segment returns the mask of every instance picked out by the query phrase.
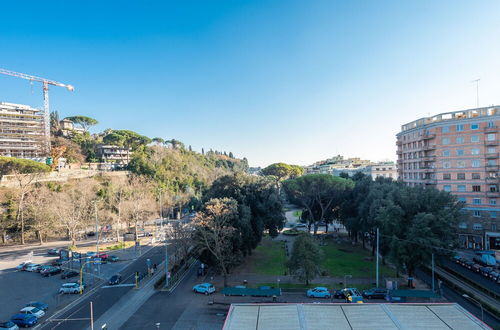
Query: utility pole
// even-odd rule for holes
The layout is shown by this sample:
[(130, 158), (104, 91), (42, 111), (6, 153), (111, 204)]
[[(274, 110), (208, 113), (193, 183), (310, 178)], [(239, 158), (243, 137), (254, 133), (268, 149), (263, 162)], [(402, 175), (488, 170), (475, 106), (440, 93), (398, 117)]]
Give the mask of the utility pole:
[(432, 291), (435, 292), (435, 274), (434, 270), (435, 272), (434, 261), (434, 253), (432, 253)]
[(160, 210), (160, 216), (161, 224), (161, 228), (163, 228), (163, 221), (162, 204), (162, 191), (160, 188), (159, 192), (159, 196)]
[(94, 201), (95, 211), (95, 217), (96, 235), (96, 249), (97, 257), (99, 257), (99, 230), (97, 208), (97, 201)]
[(471, 81), (476, 83), (476, 94), (477, 104), (477, 108), (479, 108), (479, 84), (480, 78), (478, 78), (478, 79)]
[(168, 288), (169, 277), (168, 266), (168, 250), (167, 237), (167, 233), (165, 233), (165, 288)]
[(379, 288), (379, 228), (377, 228), (376, 235), (377, 233), (376, 242), (376, 288)]
[(94, 330), (93, 314), (93, 303), (91, 300), (90, 305), (90, 326), (91, 330)]

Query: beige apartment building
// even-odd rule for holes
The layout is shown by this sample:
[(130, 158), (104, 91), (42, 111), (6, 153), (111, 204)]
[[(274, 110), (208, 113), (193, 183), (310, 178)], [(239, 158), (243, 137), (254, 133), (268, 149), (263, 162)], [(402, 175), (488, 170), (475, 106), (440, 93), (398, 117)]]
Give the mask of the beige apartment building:
[(47, 149), (47, 140), (45, 131), (44, 114), (42, 110), (36, 109), (26, 105), (8, 103), (0, 102), (0, 155), (3, 156), (32, 159), (41, 159), (46, 155)]
[(398, 175), (400, 180), (411, 186), (421, 185), (432, 186), (456, 195), (459, 200), (465, 203), (465, 215), (458, 228), (460, 243), (462, 248), (479, 249), (500, 249), (499, 217), (500, 213), (499, 170), (499, 142), (500, 106), (487, 107), (439, 114), (435, 116), (422, 118), (404, 125), (397, 135)]

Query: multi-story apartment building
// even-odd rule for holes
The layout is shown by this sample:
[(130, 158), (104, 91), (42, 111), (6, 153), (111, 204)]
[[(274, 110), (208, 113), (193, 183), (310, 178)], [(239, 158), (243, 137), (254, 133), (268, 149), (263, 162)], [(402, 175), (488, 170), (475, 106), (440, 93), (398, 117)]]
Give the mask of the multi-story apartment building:
[(456, 195), (459, 200), (465, 202), (465, 215), (458, 228), (460, 243), (463, 248), (484, 249), (500, 249), (499, 215), (500, 211), (499, 172), (499, 146), (500, 106), (487, 107), (439, 114), (432, 117), (422, 118), (404, 125), (397, 135), (398, 172), (400, 180), (411, 186), (421, 185), (432, 186)]
[(119, 146), (100, 144), (96, 146), (96, 155), (100, 158), (102, 162), (109, 163), (116, 165), (115, 167), (119, 168), (127, 165), (129, 161), (131, 156), (131, 152), (130, 148), (121, 147)]
[(44, 115), (43, 111), (24, 105), (0, 102), (0, 155), (3, 156), (33, 159), (40, 159), (47, 154), (47, 139), (45, 131)]
[(378, 177), (390, 178), (394, 180), (398, 180), (398, 173), (397, 168), (395, 163), (391, 162), (381, 162), (383, 163), (378, 163), (370, 165), (371, 171), (371, 175), (374, 180)]

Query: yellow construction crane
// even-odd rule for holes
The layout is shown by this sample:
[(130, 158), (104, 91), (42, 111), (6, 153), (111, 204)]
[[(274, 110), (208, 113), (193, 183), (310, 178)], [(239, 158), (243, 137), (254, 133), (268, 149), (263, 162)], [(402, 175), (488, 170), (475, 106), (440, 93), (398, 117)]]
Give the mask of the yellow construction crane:
[(41, 82), (43, 86), (44, 108), (43, 106), (44, 114), (45, 131), (46, 141), (47, 155), (49, 155), (50, 149), (50, 122), (49, 99), (49, 95), (48, 93), (49, 89), (49, 85), (57, 86), (66, 88), (70, 91), (74, 91), (74, 86), (43, 78), (31, 75), (16, 72), (0, 68), (0, 74), (2, 74), (20, 78), (32, 81)]

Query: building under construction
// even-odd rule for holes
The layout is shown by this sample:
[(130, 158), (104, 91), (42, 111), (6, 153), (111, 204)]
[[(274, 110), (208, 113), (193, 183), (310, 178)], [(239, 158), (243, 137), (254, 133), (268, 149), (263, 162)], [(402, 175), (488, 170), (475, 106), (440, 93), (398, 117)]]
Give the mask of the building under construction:
[(36, 109), (26, 105), (8, 103), (0, 102), (0, 156), (34, 159), (39, 159), (46, 156), (46, 151), (48, 137), (46, 135), (47, 130), (45, 126), (44, 113), (42, 110)]

